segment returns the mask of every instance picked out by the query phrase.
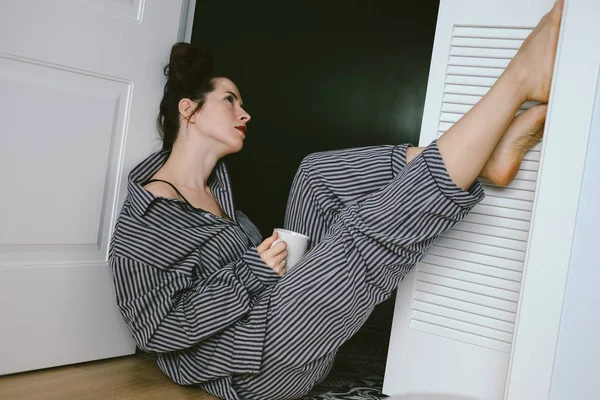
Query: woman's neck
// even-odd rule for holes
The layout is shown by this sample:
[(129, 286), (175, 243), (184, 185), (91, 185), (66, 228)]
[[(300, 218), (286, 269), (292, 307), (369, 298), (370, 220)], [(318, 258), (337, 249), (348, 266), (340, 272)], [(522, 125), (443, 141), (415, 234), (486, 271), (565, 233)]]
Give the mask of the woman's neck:
[(208, 190), (208, 180), (217, 163), (221, 157), (209, 143), (202, 144), (198, 143), (192, 143), (181, 141), (176, 141), (168, 159), (156, 175), (158, 177), (163, 176), (170, 179), (172, 183), (182, 185), (195, 190)]

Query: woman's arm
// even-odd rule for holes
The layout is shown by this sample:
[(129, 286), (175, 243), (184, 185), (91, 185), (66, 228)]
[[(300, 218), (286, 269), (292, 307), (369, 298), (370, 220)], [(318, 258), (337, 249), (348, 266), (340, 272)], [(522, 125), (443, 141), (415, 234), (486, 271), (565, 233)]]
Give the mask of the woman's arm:
[(239, 260), (227, 265), (204, 280), (195, 279), (179, 271), (169, 271), (127, 258), (115, 256), (110, 259), (116, 290), (118, 306), (138, 346), (143, 350), (153, 352), (167, 352), (187, 349), (235, 323), (242, 318), (251, 310), (254, 300), (269, 286), (276, 282), (280, 277), (264, 263), (255, 248), (250, 248)]

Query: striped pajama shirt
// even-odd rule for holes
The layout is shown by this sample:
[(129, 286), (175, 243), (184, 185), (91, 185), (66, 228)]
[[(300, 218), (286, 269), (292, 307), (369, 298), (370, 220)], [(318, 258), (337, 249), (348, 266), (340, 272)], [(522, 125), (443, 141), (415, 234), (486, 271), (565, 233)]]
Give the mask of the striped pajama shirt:
[(284, 227), (311, 236), (311, 251), (282, 279), (262, 261), (256, 250), (262, 239), (258, 230), (246, 216), (234, 207), (229, 178), (224, 164), (219, 162), (208, 182), (214, 196), (231, 221), (194, 208), (180, 200), (156, 197), (141, 187), (167, 160), (168, 151), (152, 154), (129, 174), (128, 194), (113, 234), (109, 256), (120, 310), (138, 346), (143, 350), (157, 353), (159, 367), (174, 381), (183, 385), (199, 385), (212, 394), (225, 399), (262, 400), (299, 398), (325, 377), (331, 368), (337, 349), (361, 327), (377, 304), (388, 298), (404, 276), (424, 255), (437, 237), (460, 221), (485, 195), (477, 181), (468, 192), (458, 188), (449, 178), (435, 141), (406, 166), (406, 145), (366, 147), (311, 154), (303, 160), (294, 179), (287, 206)]

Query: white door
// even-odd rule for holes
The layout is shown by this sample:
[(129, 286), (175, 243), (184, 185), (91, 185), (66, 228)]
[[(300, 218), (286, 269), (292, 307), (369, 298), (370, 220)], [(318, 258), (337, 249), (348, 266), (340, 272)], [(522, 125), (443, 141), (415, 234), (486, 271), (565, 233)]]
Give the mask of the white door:
[[(443, 235), (430, 252), (399, 286), (383, 391), (387, 394), (423, 393), (445, 393), (487, 400), (514, 399), (535, 400), (549, 398), (566, 280), (570, 262), (577, 211), (580, 200), (582, 176), (596, 171), (583, 170), (590, 132), (600, 64), (599, 24), (600, 4), (595, 0), (566, 0), (564, 9), (543, 144), (539, 144), (528, 153), (514, 182), (507, 188), (497, 188), (485, 183), (487, 198), (455, 229)], [(421, 145), (426, 144), (444, 132), (475, 104), (495, 81), (542, 15), (551, 8), (554, 0), (442, 0), (439, 11), (421, 134)]]
[(156, 111), (161, 97), (163, 81), (162, 68), (168, 60), (170, 47), (185, 33), (189, 1), (125, 0), (3, 0), (0, 7), (0, 188), (0, 374), (11, 373), (134, 353), (135, 346), (116, 306), (110, 269), (107, 264), (107, 252), (113, 225), (126, 191), (127, 175), (131, 168), (158, 145), (155, 123)]
[[(478, 399), (495, 400), (503, 399), (516, 325), (539, 171), (542, 144), (538, 143), (527, 155), (516, 178), (508, 188), (499, 188), (483, 181), (487, 197), (456, 228), (442, 235), (427, 255), (399, 286), (385, 378), (384, 394), (422, 393), (427, 392), (456, 394)], [(553, 0), (442, 0), (439, 11), (420, 141), (423, 146), (441, 135), (465, 114), (492, 86), (543, 14), (551, 8)]]

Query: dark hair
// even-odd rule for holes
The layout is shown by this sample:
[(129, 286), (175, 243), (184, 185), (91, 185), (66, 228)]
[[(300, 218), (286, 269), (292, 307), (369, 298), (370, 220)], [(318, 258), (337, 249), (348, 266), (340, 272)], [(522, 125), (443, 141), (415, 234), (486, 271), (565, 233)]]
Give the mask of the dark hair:
[(179, 42), (172, 46), (169, 62), (164, 69), (164, 73), (167, 78), (164, 88), (164, 93), (157, 119), (158, 128), (163, 144), (163, 150), (171, 150), (176, 139), (180, 127), (179, 112), (179, 103), (182, 99), (187, 98), (198, 103), (197, 107), (190, 116), (200, 110), (204, 103), (207, 95), (215, 89), (215, 79), (223, 76), (214, 72), (212, 55), (205, 50), (187, 43)]

